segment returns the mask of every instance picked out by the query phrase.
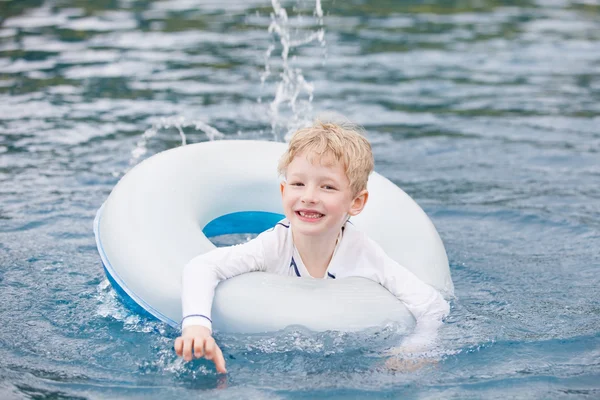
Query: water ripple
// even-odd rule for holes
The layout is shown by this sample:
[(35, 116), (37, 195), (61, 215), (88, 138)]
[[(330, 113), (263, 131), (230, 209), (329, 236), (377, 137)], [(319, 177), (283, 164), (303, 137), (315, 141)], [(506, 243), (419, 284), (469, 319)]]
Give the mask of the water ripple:
[[(600, 304), (597, 298), (600, 232), (600, 72), (600, 6), (597, 1), (545, 0), (505, 3), (494, 1), (382, 2), (227, 1), (168, 0), (97, 2), (49, 1), (1, 1), (0, 54), (0, 319), (0, 397), (127, 398), (206, 396), (217, 398), (417, 397), (432, 398), (523, 398), (598, 397)], [(406, 190), (429, 213), (447, 248), (457, 293), (432, 364), (414, 372), (396, 373), (386, 368), (384, 352), (403, 338), (392, 327), (353, 335), (331, 332), (317, 335), (297, 328), (263, 336), (217, 335), (227, 357), (230, 374), (222, 378), (206, 360), (185, 364), (171, 351), (176, 330), (126, 310), (106, 281), (90, 229), (94, 214), (122, 175), (138, 162), (155, 153), (187, 143), (224, 139), (282, 139), (286, 133), (317, 115), (344, 115), (366, 127), (375, 153), (376, 169)]]

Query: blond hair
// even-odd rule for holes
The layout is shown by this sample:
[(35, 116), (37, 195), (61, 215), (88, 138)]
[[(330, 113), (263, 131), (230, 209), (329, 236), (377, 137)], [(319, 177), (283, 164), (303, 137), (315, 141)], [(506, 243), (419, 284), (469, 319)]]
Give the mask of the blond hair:
[(304, 153), (312, 159), (313, 155), (320, 159), (327, 156), (332, 156), (335, 162), (341, 163), (350, 182), (350, 186), (354, 195), (367, 188), (368, 178), (374, 167), (374, 162), (370, 143), (362, 134), (362, 129), (355, 125), (347, 124), (324, 123), (317, 120), (312, 126), (298, 130), (291, 137), (288, 148), (279, 161), (278, 169), (279, 175), (285, 175), (288, 166), (298, 154)]

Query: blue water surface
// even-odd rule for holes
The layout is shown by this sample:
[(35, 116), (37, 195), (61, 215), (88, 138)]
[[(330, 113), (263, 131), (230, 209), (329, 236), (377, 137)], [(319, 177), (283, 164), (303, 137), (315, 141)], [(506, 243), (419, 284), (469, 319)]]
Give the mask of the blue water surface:
[[(600, 398), (600, 4), (597, 0), (475, 1), (293, 1), (125, 0), (103, 1), (63, 0), (9, 0), (0, 2), (0, 399), (71, 399), (214, 398), (218, 399), (407, 398)], [(187, 143), (225, 139), (283, 140), (289, 132), (318, 116), (342, 116), (365, 126), (373, 146), (377, 171), (399, 185), (423, 207), (437, 227), (447, 249), (457, 296), (436, 348), (427, 356), (436, 361), (416, 370), (394, 371), (386, 367), (385, 351), (402, 340), (392, 326), (358, 333), (312, 333), (297, 327), (265, 335), (216, 335), (226, 355), (229, 374), (219, 377), (208, 361), (181, 362), (171, 349), (177, 330), (124, 308), (105, 277), (92, 233), (94, 215), (119, 179), (134, 165), (155, 153)], [(246, 240), (239, 235), (219, 238), (222, 242)], [(219, 165), (197, 172), (211, 174)]]

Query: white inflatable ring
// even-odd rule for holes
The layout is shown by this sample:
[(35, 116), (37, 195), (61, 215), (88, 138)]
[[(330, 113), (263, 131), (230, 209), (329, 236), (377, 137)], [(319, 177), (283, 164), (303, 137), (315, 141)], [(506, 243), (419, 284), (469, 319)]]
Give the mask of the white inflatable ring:
[[(249, 211), (282, 213), (276, 164), (287, 146), (283, 143), (256, 141), (213, 141), (179, 147), (155, 155), (137, 165), (120, 180), (96, 215), (94, 226), (97, 245), (108, 277), (115, 289), (136, 307), (177, 328), (181, 320), (181, 274), (183, 267), (191, 258), (215, 248), (202, 229), (213, 220), (226, 214)], [(217, 288), (213, 309), (214, 328), (221, 331), (250, 333), (279, 330), (291, 325), (300, 325), (315, 331), (334, 330), (353, 331), (395, 322), (409, 329), (414, 325), (414, 318), (399, 301), (378, 284), (362, 278), (334, 280), (302, 279), (263, 273), (253, 273), (239, 276), (221, 283)], [(362, 214), (352, 219), (353, 223), (379, 243), (390, 256), (446, 295), (454, 293), (444, 246), (432, 223), (420, 207), (405, 193), (394, 184), (377, 173), (372, 173), (368, 184), (369, 202)]]

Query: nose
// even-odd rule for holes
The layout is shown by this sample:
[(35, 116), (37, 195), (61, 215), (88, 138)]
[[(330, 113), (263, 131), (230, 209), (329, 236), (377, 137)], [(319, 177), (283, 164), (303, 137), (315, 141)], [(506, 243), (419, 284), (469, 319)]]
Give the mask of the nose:
[(304, 189), (302, 193), (301, 200), (304, 203), (313, 204), (318, 202), (318, 198), (316, 194), (316, 188), (312, 186), (308, 185), (303, 188)]

